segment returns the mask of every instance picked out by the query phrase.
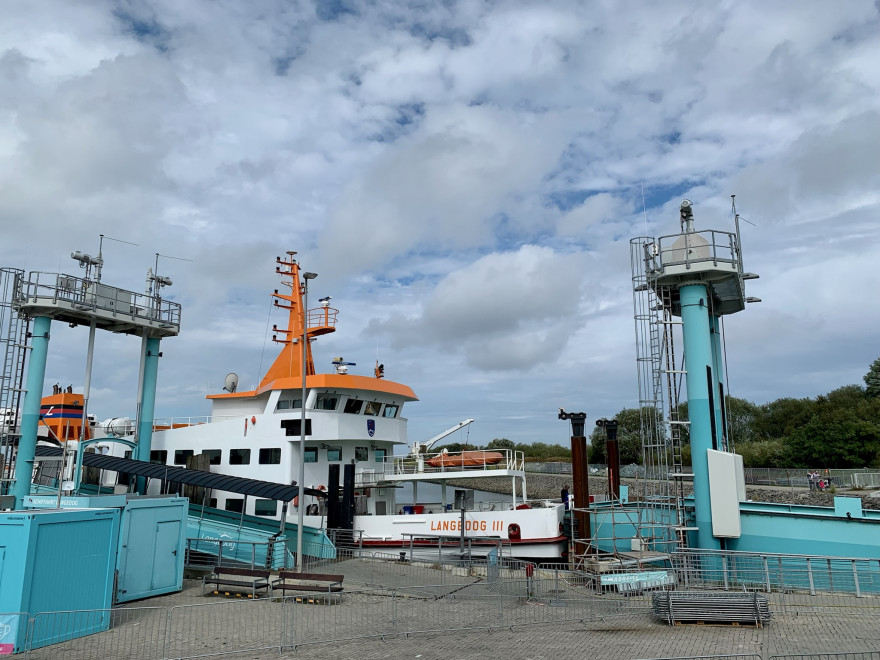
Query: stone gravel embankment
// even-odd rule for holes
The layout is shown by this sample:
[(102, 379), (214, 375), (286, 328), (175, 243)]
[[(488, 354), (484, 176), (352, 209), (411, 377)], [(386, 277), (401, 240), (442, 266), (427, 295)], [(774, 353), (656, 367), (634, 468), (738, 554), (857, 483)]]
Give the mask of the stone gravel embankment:
[[(853, 490), (846, 487), (837, 487), (834, 493), (829, 491), (821, 492), (798, 487), (793, 488), (760, 486), (747, 486), (746, 493), (749, 501), (833, 507), (834, 496), (861, 497), (864, 509), (880, 509), (880, 498), (869, 496), (875, 491), (865, 490)], [(528, 499), (559, 499), (562, 487), (567, 484), (572, 491), (572, 475), (526, 473), (527, 495)], [(511, 495), (511, 479), (507, 477), (454, 480), (446, 483), (461, 488), (470, 488), (508, 495)], [(608, 493), (608, 478), (591, 476), (589, 480), (590, 493), (598, 495)], [(634, 486), (635, 480), (623, 479), (622, 483)]]

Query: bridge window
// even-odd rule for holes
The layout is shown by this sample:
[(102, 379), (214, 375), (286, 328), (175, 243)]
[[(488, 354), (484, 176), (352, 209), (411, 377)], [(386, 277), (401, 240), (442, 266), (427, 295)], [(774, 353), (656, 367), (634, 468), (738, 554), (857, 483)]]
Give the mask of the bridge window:
[(281, 448), (259, 448), (259, 464), (280, 464), (281, 460)]
[(276, 411), (288, 410), (293, 409), (297, 409), (301, 408), (301, 398), (296, 399), (279, 399), (276, 406)]
[(187, 458), (192, 457), (195, 451), (192, 450), (175, 450), (174, 457), (174, 465), (186, 465)]
[(150, 463), (165, 464), (167, 463), (167, 457), (168, 453), (167, 450), (152, 450), (150, 453)]
[(390, 418), (395, 418), (398, 412), (399, 406), (394, 404), (387, 404), (383, 412), (383, 417)]
[(317, 395), (315, 406), (315, 409), (322, 410), (336, 410), (338, 403), (338, 395), (324, 393)]
[(363, 415), (378, 416), (381, 408), (381, 404), (377, 402), (366, 402)]
[(259, 516), (263, 516), (274, 517), (277, 513), (277, 501), (269, 499), (256, 499), (254, 503), (254, 515)]
[(251, 451), (248, 447), (247, 449), (231, 449), (229, 456), (229, 465), (246, 465), (250, 463), (250, 455)]
[(355, 399), (348, 399), (345, 404), (344, 408), (344, 412), (350, 414), (360, 414), (363, 405), (363, 401)]

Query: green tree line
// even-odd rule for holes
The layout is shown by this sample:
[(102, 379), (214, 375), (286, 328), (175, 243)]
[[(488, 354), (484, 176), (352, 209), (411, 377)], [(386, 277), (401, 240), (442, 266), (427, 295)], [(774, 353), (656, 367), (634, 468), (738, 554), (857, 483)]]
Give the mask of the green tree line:
[[(880, 467), (880, 357), (873, 363), (864, 378), (866, 386), (848, 385), (814, 398), (782, 398), (760, 405), (735, 397), (726, 396), (726, 409), (729, 431), (729, 439), (747, 467), (849, 468)], [(651, 426), (650, 414), (654, 409), (623, 409), (616, 415), (619, 423), (618, 440), (622, 464), (641, 463), (641, 417), (645, 417), (647, 428)], [(605, 442), (603, 430), (596, 427), (591, 436), (590, 462), (605, 462)], [(689, 439), (687, 425), (681, 427), (683, 464), (690, 463)], [(682, 403), (678, 410), (679, 420), (688, 420), (687, 403)]]
[[(814, 398), (781, 398), (765, 404), (755, 404), (741, 398), (725, 397), (730, 440), (747, 467), (843, 468), (880, 467), (880, 357), (873, 362), (864, 378), (865, 386), (848, 385)], [(615, 417), (618, 422), (618, 446), (621, 464), (642, 463), (642, 426), (650, 430), (657, 424), (659, 433), (665, 438), (665, 425), (652, 408), (623, 408)], [(570, 447), (542, 443), (518, 444), (506, 438), (497, 438), (488, 443), (485, 449), (511, 449), (522, 451), (528, 461), (571, 461)], [(590, 435), (589, 462), (606, 463), (604, 430), (596, 427)], [(682, 428), (682, 458), (685, 465), (690, 463), (689, 438), (685, 424)], [(679, 405), (679, 418), (687, 421), (687, 403)], [(455, 443), (446, 446), (451, 451), (476, 448)]]

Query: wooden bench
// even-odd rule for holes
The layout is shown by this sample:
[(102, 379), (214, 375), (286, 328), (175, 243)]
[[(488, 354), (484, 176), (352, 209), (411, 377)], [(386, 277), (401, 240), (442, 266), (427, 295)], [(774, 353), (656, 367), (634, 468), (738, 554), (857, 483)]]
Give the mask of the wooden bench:
[(315, 592), (329, 595), (340, 593), (343, 589), (342, 583), (344, 575), (330, 574), (302, 573), (291, 571), (280, 571), (277, 579), (273, 580), (271, 584), (273, 591), (278, 590), (284, 593), (288, 591), (297, 592)]
[(268, 590), (270, 586), (270, 570), (260, 569), (232, 568), (216, 566), (211, 573), (203, 577), (203, 596), (207, 585), (214, 585), (213, 593), (218, 594), (222, 591), (227, 595), (236, 594), (243, 594), (256, 599), (258, 590)]

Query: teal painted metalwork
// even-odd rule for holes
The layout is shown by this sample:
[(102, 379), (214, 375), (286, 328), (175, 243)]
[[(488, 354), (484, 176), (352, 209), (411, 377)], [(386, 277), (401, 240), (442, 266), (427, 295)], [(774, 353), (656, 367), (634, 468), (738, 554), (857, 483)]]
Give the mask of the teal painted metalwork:
[(707, 451), (713, 448), (712, 429), (712, 417), (714, 413), (709, 404), (709, 383), (707, 379), (707, 367), (714, 368), (712, 339), (710, 333), (707, 286), (702, 283), (692, 283), (681, 286), (680, 293), (685, 359), (691, 453), (694, 476), (695, 512), (695, 523), (697, 527), (697, 546), (704, 549), (720, 549), (720, 542), (712, 535), (712, 529)]
[(39, 316), (34, 318), (31, 345), (32, 349), (28, 364), (27, 387), (22, 413), (21, 434), (16, 461), (15, 482), (12, 493), (15, 497), (15, 508), (21, 508), (24, 499), (30, 491), (36, 447), (43, 386), (45, 375), (51, 324), (51, 318)]

